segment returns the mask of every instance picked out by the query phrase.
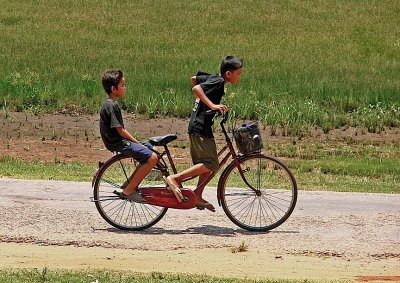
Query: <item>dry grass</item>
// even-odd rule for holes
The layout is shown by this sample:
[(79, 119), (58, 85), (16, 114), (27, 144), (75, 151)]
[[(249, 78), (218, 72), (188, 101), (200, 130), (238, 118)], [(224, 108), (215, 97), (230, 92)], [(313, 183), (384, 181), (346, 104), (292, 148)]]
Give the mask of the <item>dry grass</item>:
[(230, 250), (232, 253), (236, 253), (247, 252), (249, 248), (249, 244), (244, 242), (244, 240), (241, 244), (236, 247), (231, 247)]

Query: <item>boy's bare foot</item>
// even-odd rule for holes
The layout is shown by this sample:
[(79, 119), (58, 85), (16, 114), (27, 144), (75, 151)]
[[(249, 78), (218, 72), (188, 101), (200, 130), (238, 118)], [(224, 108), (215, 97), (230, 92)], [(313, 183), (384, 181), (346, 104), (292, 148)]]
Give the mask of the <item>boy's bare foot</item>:
[(177, 182), (172, 176), (171, 174), (170, 176), (166, 177), (166, 182), (170, 185), (176, 188), (182, 188), (182, 184)]
[(213, 205), (201, 198), (196, 198), (196, 208), (200, 209), (201, 210), (205, 208), (213, 212), (215, 212), (215, 207)]
[(176, 181), (169, 176), (165, 177), (164, 178), (165, 182), (167, 183), (174, 194), (178, 201), (178, 202), (182, 202), (183, 198), (183, 195), (179, 187), (180, 187)]

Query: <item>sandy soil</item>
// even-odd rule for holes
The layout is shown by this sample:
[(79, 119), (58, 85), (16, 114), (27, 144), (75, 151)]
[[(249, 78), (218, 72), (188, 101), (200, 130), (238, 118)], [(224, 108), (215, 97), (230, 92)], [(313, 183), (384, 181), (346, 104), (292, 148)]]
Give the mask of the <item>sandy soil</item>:
[[(114, 229), (101, 219), (94, 206), (89, 200), (92, 193), (90, 183), (72, 183), (41, 181), (25, 181), (0, 178), (0, 267), (105, 268), (139, 271), (156, 271), (209, 274), (221, 276), (256, 278), (301, 278), (342, 279), (362, 281), (400, 281), (400, 196), (392, 195), (310, 192), (301, 191), (296, 209), (287, 222), (270, 233), (251, 233), (241, 230), (228, 220), (220, 207), (215, 214), (205, 211), (191, 210), (185, 211), (169, 210), (164, 218), (155, 226), (143, 232), (125, 232)], [(75, 161), (96, 162), (112, 156), (104, 148), (98, 133), (98, 116), (66, 115), (34, 115), (22, 113), (1, 113), (0, 157), (7, 155), (26, 160), (71, 162)], [(171, 133), (179, 134), (172, 153), (178, 162), (189, 163), (186, 128), (187, 121), (179, 119), (148, 119), (124, 114), (127, 129), (138, 134), (140, 138)], [(361, 129), (343, 128), (325, 135), (318, 129), (302, 140), (309, 141), (322, 141), (329, 145), (344, 142), (350, 138), (355, 141), (396, 142), (400, 140), (399, 129), (390, 129), (380, 134), (371, 134)], [(287, 142), (290, 138), (281, 133), (271, 136), (267, 127), (263, 139), (275, 143)], [(241, 253), (231, 253), (230, 248), (239, 246), (243, 242), (249, 245), (249, 251)], [(208, 189), (205, 196), (217, 207), (215, 189)], [(217, 140), (221, 138), (217, 132)]]

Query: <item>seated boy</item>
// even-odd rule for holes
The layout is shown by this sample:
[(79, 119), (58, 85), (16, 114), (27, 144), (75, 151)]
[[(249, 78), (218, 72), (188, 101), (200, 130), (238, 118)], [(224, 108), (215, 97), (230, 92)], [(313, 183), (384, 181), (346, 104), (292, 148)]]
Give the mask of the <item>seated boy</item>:
[(100, 112), (100, 131), (102, 139), (106, 148), (113, 152), (119, 152), (131, 156), (136, 160), (141, 163), (126, 183), (120, 196), (122, 198), (137, 202), (143, 202), (144, 200), (136, 190), (139, 185), (157, 163), (159, 158), (151, 149), (150, 145), (146, 146), (138, 141), (125, 129), (120, 108), (117, 102), (119, 98), (124, 96), (126, 91), (125, 79), (121, 70), (115, 70), (109, 69), (104, 72), (102, 79), (102, 85), (108, 97), (104, 100), (102, 108)]
[[(185, 179), (189, 177), (199, 176), (198, 185), (204, 182), (219, 165), (216, 146), (212, 130), (212, 123), (213, 115), (206, 115), (206, 111), (210, 110), (216, 110), (225, 112), (229, 110), (225, 104), (220, 104), (222, 97), (225, 94), (224, 89), (226, 83), (230, 83), (234, 84), (238, 83), (241, 77), (241, 69), (243, 65), (243, 60), (233, 56), (227, 56), (222, 62), (220, 68), (220, 74), (212, 75), (200, 73), (198, 75), (191, 78), (193, 87), (192, 90), (196, 96), (196, 99), (190, 120), (188, 130), (190, 142), (190, 152), (194, 166), (180, 173), (174, 175), (170, 175), (166, 180), (169, 185), (177, 189), (182, 187), (181, 183)], [(194, 191), (196, 198), (196, 206), (201, 209), (206, 208), (215, 213), (215, 207), (202, 198), (203, 188), (199, 188)]]

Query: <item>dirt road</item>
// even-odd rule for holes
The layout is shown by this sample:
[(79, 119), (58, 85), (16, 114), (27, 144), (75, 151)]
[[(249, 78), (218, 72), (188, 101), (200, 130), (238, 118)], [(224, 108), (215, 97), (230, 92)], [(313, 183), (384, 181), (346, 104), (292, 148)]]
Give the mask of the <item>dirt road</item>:
[[(50, 181), (28, 181), (0, 178), (0, 267), (100, 268), (123, 269), (142, 272), (153, 271), (197, 273), (231, 277), (264, 278), (315, 278), (356, 280), (358, 276), (391, 276), (393, 282), (400, 274), (400, 195), (317, 192), (300, 191), (296, 209), (287, 222), (269, 233), (250, 233), (235, 226), (225, 215), (222, 208), (217, 208), (217, 213), (195, 210), (180, 211), (171, 209), (157, 225), (143, 232), (128, 232), (117, 230), (110, 226), (99, 216), (94, 205), (89, 199), (92, 193), (90, 183)], [(230, 248), (239, 246), (243, 242), (249, 245), (248, 252), (232, 253)], [(205, 197), (217, 206), (215, 189), (208, 189)]]

